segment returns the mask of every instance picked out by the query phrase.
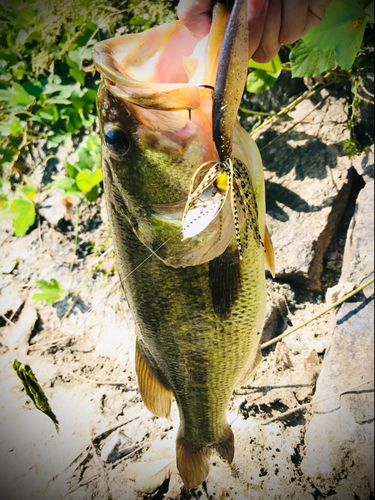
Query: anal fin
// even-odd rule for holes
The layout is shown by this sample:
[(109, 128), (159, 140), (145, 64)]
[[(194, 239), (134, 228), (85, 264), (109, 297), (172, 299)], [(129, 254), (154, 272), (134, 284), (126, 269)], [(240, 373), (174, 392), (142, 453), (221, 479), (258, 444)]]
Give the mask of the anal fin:
[(209, 459), (211, 455), (211, 448), (205, 447), (198, 449), (191, 449), (184, 441), (181, 437), (178, 437), (176, 443), (176, 457), (177, 467), (181, 477), (186, 487), (190, 489), (198, 487), (206, 478), (209, 472), (210, 465), (209, 464)]
[(169, 416), (172, 402), (173, 392), (164, 386), (156, 376), (146, 356), (140, 346), (137, 338), (136, 346), (135, 365), (139, 389), (142, 399), (148, 410), (157, 416), (166, 418)]
[(273, 278), (275, 278), (275, 259), (274, 250), (271, 238), (267, 226), (265, 228), (264, 242), (265, 254), (265, 261), (266, 267), (270, 272)]

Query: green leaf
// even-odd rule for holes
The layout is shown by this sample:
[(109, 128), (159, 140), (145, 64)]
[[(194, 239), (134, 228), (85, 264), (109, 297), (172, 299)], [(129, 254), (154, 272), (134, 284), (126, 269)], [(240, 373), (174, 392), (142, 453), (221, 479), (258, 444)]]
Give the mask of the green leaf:
[(324, 21), (310, 29), (302, 39), (306, 45), (317, 51), (324, 52), (334, 50), (337, 62), (345, 71), (350, 69), (359, 50), (363, 39), (366, 25), (366, 12), (356, 1), (350, 0), (333, 0), (327, 10)]
[(55, 183), (56, 188), (61, 189), (64, 191), (70, 190), (75, 184), (75, 180), (73, 178), (67, 177), (63, 177), (63, 178), (57, 180)]
[(22, 86), (27, 93), (35, 98), (39, 97), (43, 92), (45, 87), (46, 81), (45, 79), (44, 82), (36, 80), (31, 82), (29, 81), (22, 83)]
[(94, 186), (98, 184), (103, 181), (102, 170), (100, 169), (95, 170), (97, 171), (92, 172), (92, 173), (89, 178), (89, 180), (92, 186)]
[(246, 86), (247, 91), (253, 93), (258, 93), (266, 91), (274, 84), (278, 77), (266, 71), (260, 69), (251, 72), (247, 77)]
[(15, 371), (16, 371), (17, 375), (21, 380), (27, 394), (32, 401), (35, 407), (49, 417), (55, 425), (56, 431), (59, 432), (59, 423), (49, 404), (48, 400), (37, 380), (30, 366), (26, 364), (21, 363), (15, 359), (12, 366)]
[(279, 55), (277, 54), (270, 62), (264, 63), (258, 63), (250, 59), (247, 67), (251, 68), (260, 69), (268, 72), (273, 74), (277, 74), (281, 69), (282, 71), (282, 64)]
[(20, 121), (18, 117), (14, 117), (12, 122), (9, 128), (9, 134), (13, 136), (17, 136), (21, 134), (22, 134), (24, 126), (22, 122)]
[(98, 197), (99, 193), (98, 185), (96, 185), (87, 193), (85, 193), (85, 198), (91, 203), (95, 201)]
[(78, 82), (80, 83), (80, 85), (84, 86), (85, 82), (85, 73), (77, 68), (75, 66), (74, 68), (70, 68), (69, 71), (70, 75)]
[(11, 102), (15, 105), (21, 105), (25, 107), (27, 107), (30, 103), (34, 101), (34, 97), (29, 95), (26, 91), (21, 85), (16, 82), (13, 85), (13, 93), (11, 97)]
[(365, 11), (368, 16), (368, 21), (372, 23), (374, 23), (374, 1), (371, 1), (368, 6), (364, 9)]
[(76, 183), (79, 189), (84, 193), (88, 193), (96, 184), (100, 183), (102, 179), (101, 169), (91, 173), (89, 170), (85, 169), (80, 171), (76, 177)]
[(311, 47), (307, 46), (303, 40), (300, 40), (293, 49), (290, 54), (290, 59), (293, 78), (300, 77), (300, 78), (309, 77), (314, 77), (319, 75), (325, 71), (336, 66), (335, 52), (333, 49), (329, 51), (316, 51)]
[(31, 297), (34, 300), (43, 300), (47, 303), (51, 304), (59, 300), (63, 297), (63, 290), (60, 284), (57, 280), (52, 278), (49, 282), (43, 279), (36, 281), (36, 286), (43, 292), (35, 294)]
[(48, 103), (45, 107), (37, 111), (36, 115), (46, 122), (50, 122), (51, 125), (55, 123), (59, 118), (59, 115), (58, 110), (55, 104), (52, 104)]
[(51, 130), (47, 132), (48, 139), (47, 144), (47, 148), (52, 148), (57, 146), (62, 143), (67, 143), (71, 138), (72, 134), (68, 132), (60, 130), (59, 131)]
[(57, 97), (51, 97), (53, 98), (49, 98), (44, 101), (45, 104), (57, 104), (70, 105), (70, 100), (65, 98)]
[(15, 42), (16, 47), (17, 46), (21, 44), (24, 45), (29, 35), (27, 32), (22, 29), (18, 32)]
[(34, 198), (37, 191), (34, 187), (30, 185), (26, 185), (21, 188), (22, 193), (25, 195), (28, 200), (33, 201)]
[(66, 163), (66, 169), (68, 174), (71, 178), (75, 180), (77, 175), (78, 174), (80, 170), (75, 166), (67, 162)]
[(135, 15), (131, 21), (127, 24), (134, 26), (142, 26), (150, 24), (150, 20), (147, 20), (141, 16)]
[(13, 226), (16, 236), (22, 235), (26, 233), (29, 228), (34, 224), (35, 220), (35, 208), (33, 203), (22, 199), (14, 199), (11, 204), (11, 208), (13, 212), (16, 216), (13, 221)]

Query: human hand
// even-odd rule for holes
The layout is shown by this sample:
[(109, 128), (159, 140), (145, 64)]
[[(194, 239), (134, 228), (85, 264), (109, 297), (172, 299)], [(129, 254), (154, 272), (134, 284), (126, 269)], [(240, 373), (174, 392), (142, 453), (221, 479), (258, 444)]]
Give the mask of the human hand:
[[(248, 0), (249, 53), (249, 57), (260, 63), (268, 62), (277, 54), (282, 44), (291, 44), (300, 38), (313, 26), (323, 21), (326, 10), (332, 0)], [(215, 0), (180, 0), (177, 10), (178, 17), (182, 22), (193, 34), (196, 38), (200, 39), (207, 35), (210, 29), (212, 14), (212, 10)]]

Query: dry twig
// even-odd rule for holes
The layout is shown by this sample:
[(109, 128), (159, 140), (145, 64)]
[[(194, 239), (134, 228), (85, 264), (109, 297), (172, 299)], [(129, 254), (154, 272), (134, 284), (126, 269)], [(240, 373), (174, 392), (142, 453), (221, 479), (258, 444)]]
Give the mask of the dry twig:
[(311, 318), (302, 324), (292, 328), (288, 330), (282, 334), (267, 342), (261, 345), (261, 349), (264, 349), (290, 335), (328, 312), (337, 307), (362, 290), (374, 282), (374, 278), (372, 278), (364, 284), (360, 286), (350, 293), (346, 295), (341, 299), (330, 306), (321, 312), (315, 315)]

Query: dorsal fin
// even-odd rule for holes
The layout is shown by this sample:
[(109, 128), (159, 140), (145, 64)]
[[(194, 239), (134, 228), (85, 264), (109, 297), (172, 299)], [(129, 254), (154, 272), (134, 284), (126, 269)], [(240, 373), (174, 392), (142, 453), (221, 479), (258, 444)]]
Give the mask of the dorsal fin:
[(270, 272), (273, 278), (275, 278), (275, 259), (274, 250), (270, 234), (268, 229), (266, 225), (265, 230), (264, 240), (265, 256), (265, 261), (266, 267)]

